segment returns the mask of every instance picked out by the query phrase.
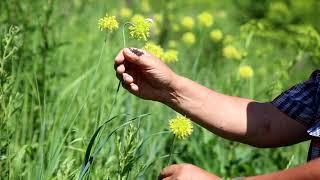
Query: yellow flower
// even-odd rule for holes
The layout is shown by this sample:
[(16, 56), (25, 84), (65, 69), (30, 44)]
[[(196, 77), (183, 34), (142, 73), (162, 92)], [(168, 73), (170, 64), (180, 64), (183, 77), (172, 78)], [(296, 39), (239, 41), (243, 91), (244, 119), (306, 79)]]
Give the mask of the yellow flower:
[(229, 59), (233, 59), (240, 60), (242, 57), (241, 53), (234, 47), (230, 45), (229, 45), (223, 48), (223, 56)]
[(213, 17), (210, 13), (206, 12), (203, 12), (197, 16), (198, 21), (201, 26), (208, 27), (212, 26), (214, 21)]
[(169, 126), (170, 130), (174, 135), (176, 137), (180, 139), (184, 139), (191, 135), (192, 131), (193, 131), (193, 127), (191, 121), (185, 117), (180, 115), (178, 115), (178, 116), (170, 120), (169, 121)]
[(171, 48), (176, 48), (177, 46), (177, 45), (176, 41), (172, 40), (171, 39), (168, 43), (168, 47)]
[(223, 37), (223, 33), (220, 29), (216, 29), (210, 32), (210, 38), (215, 42), (219, 42)]
[(144, 49), (155, 56), (159, 58), (162, 58), (164, 54), (164, 51), (162, 47), (152, 42), (148, 42), (144, 47)]
[(170, 50), (166, 51), (163, 55), (162, 60), (166, 63), (177, 62), (178, 60), (178, 51), (174, 50)]
[(181, 25), (186, 28), (188, 29), (192, 29), (194, 25), (194, 21), (192, 17), (188, 16), (187, 16), (183, 18), (181, 22)]
[(251, 67), (251, 66), (246, 65), (244, 66), (240, 66), (238, 72), (239, 76), (244, 79), (247, 79), (252, 77), (254, 73), (252, 68)]
[(126, 19), (132, 16), (132, 10), (128, 8), (124, 8), (120, 9), (120, 12), (119, 13), (121, 18)]
[(140, 15), (135, 15), (131, 20), (133, 24), (129, 28), (129, 32), (132, 38), (134, 38), (138, 40), (143, 39), (145, 42), (150, 36), (150, 30), (152, 21), (148, 19), (144, 19), (144, 17)]
[(113, 31), (117, 29), (118, 29), (119, 25), (117, 21), (115, 16), (110, 16), (106, 15), (105, 17), (99, 19), (98, 24), (99, 27), (102, 32), (104, 30), (112, 32)]
[(183, 42), (188, 45), (193, 45), (195, 43), (196, 39), (195, 35), (191, 32), (187, 32), (183, 34), (182, 39)]

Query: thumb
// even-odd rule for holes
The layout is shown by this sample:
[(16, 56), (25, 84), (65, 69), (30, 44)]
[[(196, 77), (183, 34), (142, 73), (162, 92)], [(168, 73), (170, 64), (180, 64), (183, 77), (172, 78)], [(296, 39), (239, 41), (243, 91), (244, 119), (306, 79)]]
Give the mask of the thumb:
[(145, 52), (142, 50), (137, 49), (133, 49), (125, 48), (123, 51), (123, 55), (125, 59), (126, 60), (130, 62), (139, 66), (148, 66), (149, 62), (148, 64), (148, 59), (145, 58)]

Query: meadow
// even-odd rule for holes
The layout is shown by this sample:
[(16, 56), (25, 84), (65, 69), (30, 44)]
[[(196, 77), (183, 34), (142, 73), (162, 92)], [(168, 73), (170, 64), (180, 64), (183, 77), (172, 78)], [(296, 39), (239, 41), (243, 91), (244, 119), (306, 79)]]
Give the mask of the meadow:
[[(160, 171), (168, 163), (191, 163), (226, 179), (236, 176), (247, 176), (271, 172), (295, 166), (306, 161), (309, 141), (292, 146), (273, 149), (260, 149), (222, 139), (196, 124), (190, 137), (175, 142), (173, 152), (171, 147), (173, 136), (169, 129), (168, 121), (178, 114), (168, 107), (157, 102), (143, 100), (135, 97), (120, 87), (114, 71), (114, 58), (121, 48), (126, 47), (144, 48), (160, 57), (177, 73), (189, 78), (217, 91), (230, 95), (252, 98), (262, 102), (270, 101), (284, 90), (301, 81), (307, 79), (313, 70), (320, 67), (320, 23), (318, 12), (320, 5), (319, 0), (260, 0), (179, 0), (175, 1), (163, 0), (158, 1), (146, 0), (89, 0), (85, 1), (79, 0), (62, 1), (54, 0), (1, 0), (0, 5), (0, 144), (0, 179), (77, 179), (83, 175), (82, 179), (156, 179)], [(124, 26), (127, 22), (134, 22), (134, 17), (152, 18), (150, 38), (132, 38), (128, 27)], [(99, 18), (114, 16), (119, 24), (112, 31), (99, 28)]]

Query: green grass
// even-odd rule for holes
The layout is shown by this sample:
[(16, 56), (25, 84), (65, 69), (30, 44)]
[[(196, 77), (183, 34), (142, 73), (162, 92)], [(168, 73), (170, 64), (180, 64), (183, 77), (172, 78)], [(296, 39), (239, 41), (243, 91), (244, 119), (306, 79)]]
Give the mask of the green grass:
[[(175, 111), (157, 102), (142, 100), (133, 96), (121, 88), (114, 107), (112, 103), (116, 94), (118, 81), (113, 68), (113, 59), (122, 46), (123, 42), (121, 30), (109, 35), (104, 48), (106, 34), (98, 29), (96, 21), (106, 13), (117, 15), (119, 9), (125, 6), (125, 1), (35, 1), (4, 0), (0, 5), (0, 36), (2, 40), (11, 25), (20, 27), (20, 32), (15, 37), (14, 45), (19, 48), (12, 57), (6, 67), (8, 74), (13, 78), (1, 81), (1, 91), (8, 83), (12, 85), (7, 93), (0, 92), (1, 109), (1, 152), (0, 165), (1, 179), (77, 179), (84, 160), (85, 152), (91, 137), (100, 125), (108, 119), (110, 111), (113, 107), (111, 117), (123, 114), (130, 115), (116, 119), (105, 125), (95, 142), (94, 149), (114, 130), (133, 118), (146, 113), (150, 115), (116, 132), (107, 142), (91, 166), (89, 176), (94, 179), (125, 178), (155, 179), (168, 160), (172, 136), (167, 131), (168, 120), (175, 116)], [(285, 14), (291, 21), (280, 24), (272, 18), (268, 9), (269, 3), (265, 1), (257, 2), (248, 0), (244, 1), (178, 1), (172, 4), (162, 0), (159, 4), (151, 3), (151, 12), (143, 12), (143, 5), (137, 1), (129, 1), (128, 7), (137, 13), (152, 17), (155, 13), (164, 13), (167, 6), (173, 6), (174, 10), (168, 10), (174, 17), (172, 21), (178, 23), (181, 17), (188, 15), (195, 17), (205, 9), (214, 14), (215, 22), (212, 28), (201, 30), (197, 27), (193, 30), (198, 40), (193, 46), (189, 47), (180, 42), (180, 33), (174, 33), (170, 27), (162, 45), (166, 48), (168, 40), (173, 39), (178, 42), (179, 62), (169, 65), (178, 73), (217, 91), (231, 95), (253, 98), (259, 101), (269, 101), (283, 90), (300, 81), (305, 80), (314, 68), (319, 67), (319, 52), (320, 42), (310, 36), (303, 36), (297, 31), (289, 32), (287, 27), (307, 24), (314, 25), (316, 32), (320, 30), (316, 21), (318, 2), (310, 0), (311, 6), (300, 4), (289, 3), (288, 10)], [(308, 142), (292, 146), (275, 149), (258, 149), (222, 139), (195, 124), (194, 132), (189, 139), (176, 142), (172, 161), (178, 163), (182, 162), (191, 163), (223, 177), (254, 175), (279, 170), (305, 162), (308, 148)], [(237, 61), (224, 58), (222, 54), (223, 43), (213, 43), (207, 34), (214, 28), (219, 28), (227, 35), (232, 35), (234, 39), (233, 45), (247, 54), (243, 60)], [(248, 33), (240, 30), (241, 25), (253, 19), (267, 23), (265, 30), (256, 32), (247, 47)], [(240, 64), (252, 65), (255, 74), (251, 80), (239, 79), (237, 72)], [(143, 43), (128, 39), (128, 46), (142, 47)], [(5, 50), (3, 41), (0, 47), (1, 58)], [(159, 36), (152, 34), (152, 40), (158, 42)], [(306, 9), (308, 13), (302, 15), (300, 11)], [(118, 18), (122, 24), (126, 21)], [(220, 15), (224, 13), (226, 17)]]

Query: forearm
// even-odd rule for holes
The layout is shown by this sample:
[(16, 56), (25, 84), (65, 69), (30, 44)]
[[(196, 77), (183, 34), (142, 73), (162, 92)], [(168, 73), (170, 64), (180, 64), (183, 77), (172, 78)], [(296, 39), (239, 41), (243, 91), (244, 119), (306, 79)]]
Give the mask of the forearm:
[(320, 159), (316, 159), (306, 164), (293, 168), (288, 169), (283, 171), (276, 172), (274, 173), (257, 176), (245, 178), (245, 180), (265, 180), (274, 179), (289, 180), (293, 180), (297, 179), (298, 180), (302, 179), (306, 180), (311, 179), (309, 180), (320, 179), (320, 173), (319, 169), (320, 165)]
[[(295, 143), (296, 137), (283, 137), (286, 136), (287, 117), (274, 108), (270, 103), (258, 103), (253, 100), (229, 96), (218, 93), (196, 83), (186, 78), (178, 76), (174, 84), (175, 84), (172, 93), (171, 98), (164, 102), (166, 104), (177, 111), (190, 117), (192, 120), (218, 135), (231, 140), (234, 140), (255, 146), (275, 146)], [(279, 134), (281, 131), (285, 134), (282, 138)], [(297, 137), (301, 135), (301, 133), (296, 133)], [(294, 127), (290, 129), (293, 131)], [(293, 140), (295, 142), (288, 142)]]

